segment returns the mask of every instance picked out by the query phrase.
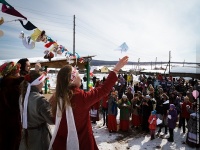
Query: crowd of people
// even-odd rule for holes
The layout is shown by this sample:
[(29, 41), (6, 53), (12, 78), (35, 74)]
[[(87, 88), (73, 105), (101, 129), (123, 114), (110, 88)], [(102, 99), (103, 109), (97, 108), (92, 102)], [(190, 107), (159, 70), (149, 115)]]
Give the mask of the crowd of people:
[[(118, 74), (118, 80), (115, 85), (112, 89), (109, 94), (102, 98), (101, 103), (96, 103), (95, 106), (90, 109), (92, 110), (96, 109), (96, 117), (99, 114), (98, 111), (101, 110), (103, 115), (103, 125), (106, 125), (110, 133), (118, 131), (116, 118), (119, 112), (119, 121), (120, 119), (119, 128), (120, 131), (128, 131), (131, 129), (138, 130), (142, 129), (142, 132), (146, 133), (151, 135), (151, 140), (155, 139), (155, 133), (157, 136), (164, 135), (169, 134), (168, 142), (174, 142), (174, 130), (176, 127), (181, 128), (183, 133), (187, 133), (186, 142), (189, 146), (195, 147), (199, 147), (199, 134), (198, 130), (197, 125), (199, 118), (199, 112), (197, 112), (197, 108), (199, 105), (196, 98), (192, 94), (194, 90), (199, 90), (200, 86), (197, 79), (193, 79), (187, 81), (182, 77), (178, 78), (174, 78), (171, 76), (167, 77), (160, 74), (156, 76), (149, 76), (141, 74), (139, 78), (139, 82), (135, 84), (132, 82), (133, 78), (127, 78), (132, 74), (123, 74)], [(102, 83), (105, 81), (97, 81), (98, 85), (98, 82)], [(94, 122), (94, 113), (93, 115), (93, 124)], [(96, 121), (98, 121), (98, 116)], [(158, 129), (156, 133), (154, 132)]]
[[(155, 134), (159, 135), (162, 132), (169, 135), (168, 142), (174, 142), (174, 128), (178, 127), (182, 129), (183, 133), (187, 133), (186, 143), (193, 147), (199, 147), (198, 132), (197, 132), (199, 116), (197, 99), (194, 98), (192, 94), (193, 90), (199, 90), (199, 83), (193, 79), (187, 82), (182, 78), (177, 80), (172, 77), (162, 77), (162, 74), (155, 77), (140, 75), (140, 81), (135, 85), (128, 74), (119, 74), (118, 72), (128, 61), (127, 55), (118, 62), (108, 76), (101, 81), (95, 81), (94, 88), (90, 88), (90, 91), (85, 91), (81, 89), (81, 79), (77, 70), (70, 65), (63, 66), (58, 73), (55, 94), (54, 92), (48, 101), (41, 92), (47, 77), (45, 72), (42, 69), (40, 64), (36, 62), (35, 69), (31, 69), (29, 60), (27, 58), (21, 59), (16, 63), (12, 62), (6, 62), (0, 66), (0, 119), (4, 121), (0, 125), (0, 149), (4, 150), (28, 150), (35, 149), (39, 150), (56, 149), (62, 150), (71, 149), (81, 150), (86, 149), (94, 150), (98, 149), (97, 145), (93, 136), (91, 123), (96, 123), (99, 119), (99, 110), (102, 110), (103, 118), (103, 126), (106, 125), (110, 133), (118, 132), (116, 116), (119, 114), (120, 117), (119, 130), (123, 132), (128, 132), (130, 128), (144, 132), (151, 135), (151, 140), (156, 138)], [(49, 125), (55, 125), (54, 134), (50, 132)]]
[[(105, 82), (101, 86), (97, 86), (93, 89), (87, 92), (81, 89), (80, 90), (81, 83), (81, 79), (77, 70), (70, 65), (63, 66), (58, 73), (57, 77), (56, 90), (48, 101), (41, 93), (42, 89), (46, 80), (46, 73), (41, 70), (41, 65), (37, 62), (34, 69), (31, 70), (29, 60), (25, 58), (20, 60), (16, 63), (12, 62), (6, 62), (0, 66), (0, 119), (2, 122), (0, 125), (0, 149), (5, 150), (45, 150), (49, 149), (64, 150), (68, 149), (81, 150), (89, 149), (90, 150), (97, 150), (98, 148), (93, 135), (89, 112), (92, 106), (108, 94), (118, 79), (117, 76), (118, 71), (128, 62), (128, 56), (125, 56), (118, 62), (110, 73)], [(55, 124), (55, 128), (52, 136), (48, 124)]]

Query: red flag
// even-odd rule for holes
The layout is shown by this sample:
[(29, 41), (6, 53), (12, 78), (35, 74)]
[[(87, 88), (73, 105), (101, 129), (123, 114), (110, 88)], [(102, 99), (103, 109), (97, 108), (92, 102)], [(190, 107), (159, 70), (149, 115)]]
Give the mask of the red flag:
[(56, 42), (50, 42), (44, 45), (46, 46), (44, 47), (48, 48), (53, 44)]
[(27, 18), (21, 14), (16, 10), (15, 11), (14, 7), (7, 7), (4, 3), (2, 6), (2, 12), (15, 16), (23, 18), (27, 20)]

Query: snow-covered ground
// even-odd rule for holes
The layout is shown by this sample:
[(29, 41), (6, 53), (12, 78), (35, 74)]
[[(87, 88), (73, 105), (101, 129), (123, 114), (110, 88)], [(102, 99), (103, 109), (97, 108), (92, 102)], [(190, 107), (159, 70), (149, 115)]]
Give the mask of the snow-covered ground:
[[(99, 149), (102, 150), (128, 150), (126, 149), (135, 150), (193, 150), (197, 148), (191, 148), (187, 145), (182, 143), (186, 138), (186, 134), (183, 133), (181, 129), (177, 128), (175, 128), (174, 133), (174, 142), (172, 143), (167, 141), (167, 139), (166, 139), (169, 135), (170, 134), (163, 136), (165, 137), (159, 137), (157, 136), (154, 140), (150, 140), (150, 135), (141, 133), (140, 129), (136, 130), (130, 129), (129, 132), (123, 132), (119, 131), (116, 133), (109, 133), (107, 128), (105, 127), (107, 126), (102, 126), (103, 122), (103, 119), (100, 119), (100, 121), (97, 121), (97, 124), (92, 124), (93, 132), (95, 139)], [(119, 123), (119, 115), (117, 118), (117, 122)], [(54, 126), (51, 126), (52, 131), (54, 130)], [(100, 114), (100, 118), (102, 118), (101, 116)]]

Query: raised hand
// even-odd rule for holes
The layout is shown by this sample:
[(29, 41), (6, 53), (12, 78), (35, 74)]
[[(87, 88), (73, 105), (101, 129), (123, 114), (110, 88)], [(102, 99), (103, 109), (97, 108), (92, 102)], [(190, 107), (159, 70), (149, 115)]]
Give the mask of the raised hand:
[(118, 72), (123, 66), (127, 64), (129, 56), (128, 58), (128, 56), (124, 56), (123, 58), (119, 60), (119, 61), (115, 66), (113, 69), (113, 71)]
[(35, 65), (35, 70), (38, 71), (41, 69), (41, 65), (38, 61)]

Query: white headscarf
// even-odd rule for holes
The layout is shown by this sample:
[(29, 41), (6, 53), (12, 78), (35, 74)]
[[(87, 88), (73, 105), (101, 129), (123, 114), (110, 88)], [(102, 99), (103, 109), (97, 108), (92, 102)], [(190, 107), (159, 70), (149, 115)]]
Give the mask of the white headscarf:
[(24, 107), (22, 107), (22, 102), (21, 104), (21, 108), (23, 108), (23, 111), (21, 111), (22, 125), (23, 128), (26, 129), (27, 129), (27, 112), (28, 100), (30, 92), (31, 86), (38, 85), (43, 82), (46, 78), (45, 74), (42, 74), (41, 76), (36, 79), (31, 83), (28, 83), (28, 85), (26, 93), (24, 100)]

